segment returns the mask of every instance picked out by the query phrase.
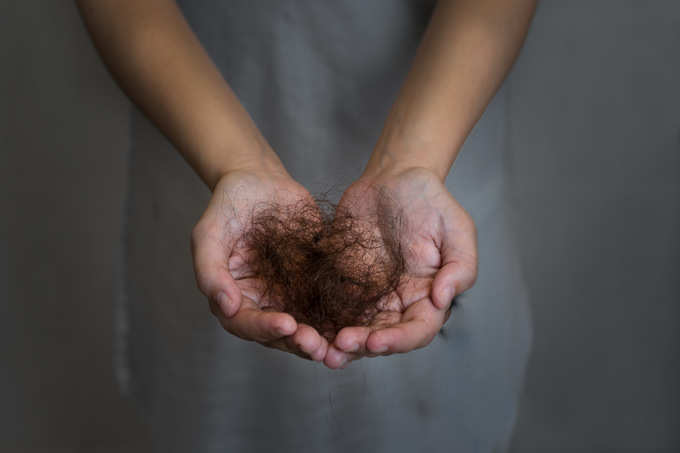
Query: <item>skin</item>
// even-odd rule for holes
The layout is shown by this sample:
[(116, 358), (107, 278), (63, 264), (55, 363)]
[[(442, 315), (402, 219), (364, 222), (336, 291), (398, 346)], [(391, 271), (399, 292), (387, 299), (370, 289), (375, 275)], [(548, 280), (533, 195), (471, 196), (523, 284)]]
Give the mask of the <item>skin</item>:
[(314, 202), (308, 192), (285, 173), (277, 174), (247, 170), (232, 171), (219, 180), (207, 209), (192, 231), (192, 251), (198, 288), (208, 297), (211, 310), (225, 330), (245, 340), (256, 341), (264, 345), (318, 361), (324, 360), (329, 344), (314, 328), (304, 324), (298, 324), (291, 315), (268, 310), (269, 302), (263, 294), (264, 283), (251, 277), (253, 273), (248, 265), (251, 252), (241, 239), (258, 208), (268, 206), (273, 202), (281, 206), (295, 205), (301, 202)]
[(371, 195), (386, 189), (397, 204), (409, 208), (404, 211), (406, 228), (402, 235), (412, 252), (407, 256), (407, 284), (397, 294), (396, 300), (373, 326), (342, 329), (329, 349), (324, 363), (331, 368), (342, 368), (349, 362), (365, 356), (404, 353), (428, 345), (449, 317), (452, 298), (473, 286), (477, 276), (477, 256), (476, 233), (472, 219), (448, 192), (443, 183), (468, 134), (497, 90), (519, 52), (535, 8), (535, 1), (459, 0), (438, 2), (409, 73), (391, 110), (381, 135), (362, 176), (344, 194), (340, 204), (358, 212), (376, 212), (380, 198)]
[(244, 264), (248, 251), (237, 241), (250, 214), (263, 202), (291, 203), (311, 196), (289, 174), (196, 38), (173, 0), (76, 0), (82, 16), (101, 57), (123, 90), (169, 139), (214, 194), (206, 210), (192, 232), (191, 240), (197, 284), (209, 301), (211, 311), (225, 329), (238, 337), (323, 362), (330, 368), (341, 368), (352, 360), (368, 355), (403, 353), (427, 345), (448, 317), (451, 298), (469, 288), (475, 281), (477, 268), (475, 224), (445, 188), (443, 182), (465, 139), (505, 77), (523, 42), (535, 5), (535, 0), (439, 0), (412, 65), (363, 175), (344, 193), (341, 203), (357, 213), (374, 212), (381, 201), (376, 194), (387, 189), (400, 204), (409, 207), (403, 235), (409, 242), (407, 284), (392, 297), (374, 325), (365, 328), (353, 327), (343, 329), (330, 346), (313, 328), (297, 323), (289, 315), (266, 310), (267, 301), (257, 296), (258, 282), (248, 278)]
[[(387, 297), (381, 312), (369, 327), (346, 327), (339, 332), (325, 359), (326, 365), (331, 368), (341, 368), (348, 362), (362, 357), (407, 352), (428, 345), (448, 318), (452, 299), (473, 285), (477, 274), (477, 249), (475, 224), (468, 214), (433, 173), (423, 168), (411, 168), (397, 174), (361, 178), (347, 190), (340, 202), (341, 206), (364, 218), (376, 218), (371, 213), (388, 210), (396, 206), (409, 207), (400, 211), (401, 216), (399, 236), (405, 247), (406, 278), (394, 293)], [(388, 200), (379, 194), (389, 193)]]

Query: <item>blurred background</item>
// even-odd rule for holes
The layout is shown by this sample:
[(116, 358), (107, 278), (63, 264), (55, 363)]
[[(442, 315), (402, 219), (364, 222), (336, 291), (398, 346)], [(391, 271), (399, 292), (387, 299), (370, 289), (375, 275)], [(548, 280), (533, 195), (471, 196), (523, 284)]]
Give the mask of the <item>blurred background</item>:
[[(680, 452), (680, 2), (673, 0), (636, 1), (632, 0), (570, 1), (546, 0), (540, 4), (526, 44), (508, 80), (507, 166), (512, 186), (512, 210), (531, 299), (534, 335), (532, 351), (512, 443), (512, 452), (638, 452)], [(0, 282), (0, 451), (144, 452), (150, 449), (147, 429), (131, 403), (119, 396), (112, 370), (113, 300), (117, 283), (128, 146), (128, 103), (98, 58), (72, 2), (25, 0), (0, 4), (0, 137), (3, 175)]]

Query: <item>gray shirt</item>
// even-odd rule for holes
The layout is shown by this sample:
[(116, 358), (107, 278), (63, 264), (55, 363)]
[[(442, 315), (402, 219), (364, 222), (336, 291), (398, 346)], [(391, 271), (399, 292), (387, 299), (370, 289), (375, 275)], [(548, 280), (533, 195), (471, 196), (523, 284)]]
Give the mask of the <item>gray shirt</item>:
[[(369, 451), (374, 452), (439, 451), (481, 452), (504, 451), (511, 433), (530, 342), (529, 314), (525, 289), (504, 208), (503, 135), (505, 130), (504, 93), (501, 89), (472, 133), (447, 180), (447, 187), (472, 215), (478, 226), (480, 265), (477, 285), (465, 294), (442, 333), (426, 348), (402, 355), (361, 360), (340, 371), (330, 371), (319, 364), (235, 338), (222, 330), (195, 286), (188, 237), (211, 194), (158, 130), (137, 110), (133, 108), (124, 272), (126, 286), (118, 308), (118, 374), (122, 387), (133, 395), (149, 419), (157, 451), (234, 452), (266, 451), (315, 452)], [(403, 0), (323, 2), (319, 1), (187, 0), (179, 3), (189, 22), (222, 73), (293, 176), (313, 193), (334, 188), (336, 196), (360, 174), (408, 69), (431, 12), (431, 3)]]

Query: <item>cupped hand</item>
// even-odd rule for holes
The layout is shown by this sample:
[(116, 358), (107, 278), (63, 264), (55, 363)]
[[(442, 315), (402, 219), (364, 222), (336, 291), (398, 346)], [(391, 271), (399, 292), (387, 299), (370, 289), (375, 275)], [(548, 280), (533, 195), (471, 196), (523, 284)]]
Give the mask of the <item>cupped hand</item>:
[(379, 232), (381, 223), (391, 224), (391, 220), (385, 221), (385, 216), (400, 220), (394, 223), (404, 254), (406, 273), (399, 287), (379, 305), (379, 311), (370, 325), (345, 327), (337, 334), (323, 362), (330, 368), (341, 368), (350, 361), (366, 356), (387, 355), (394, 353), (404, 353), (428, 345), (449, 317), (452, 298), (473, 286), (477, 273), (477, 256), (476, 229), (470, 216), (448, 191), (437, 175), (421, 167), (402, 170), (386, 170), (376, 174), (364, 176), (350, 186), (341, 199), (338, 208), (348, 210), (358, 217), (375, 223), (374, 230)]
[(249, 251), (243, 236), (250, 224), (253, 215), (258, 209), (276, 204), (284, 207), (311, 199), (310, 194), (283, 170), (234, 170), (222, 177), (215, 187), (207, 209), (192, 231), (191, 242), (195, 274), (199, 289), (208, 298), (211, 310), (225, 330), (245, 340), (253, 341), (317, 361), (324, 360), (329, 344), (313, 327), (297, 323), (291, 315), (272, 310), (263, 290), (264, 284), (253, 276), (248, 263)]

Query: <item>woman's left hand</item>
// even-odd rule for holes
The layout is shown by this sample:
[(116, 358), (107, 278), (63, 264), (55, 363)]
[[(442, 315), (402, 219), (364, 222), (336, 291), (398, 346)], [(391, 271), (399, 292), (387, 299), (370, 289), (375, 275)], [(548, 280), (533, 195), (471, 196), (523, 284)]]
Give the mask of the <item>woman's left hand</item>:
[[(385, 299), (388, 303), (381, 306), (371, 325), (346, 327), (339, 332), (327, 352), (324, 362), (329, 368), (341, 368), (351, 361), (365, 356), (388, 355), (394, 353), (404, 353), (428, 345), (449, 317), (452, 298), (473, 286), (477, 273), (477, 257), (476, 228), (470, 216), (452, 196), (439, 178), (432, 172), (423, 168), (411, 168), (403, 170), (386, 170), (370, 175), (365, 175), (349, 187), (341, 199), (338, 209), (346, 209), (359, 218), (381, 220), (377, 213), (391, 212), (399, 216), (397, 235), (403, 248), (407, 274), (397, 289)], [(376, 231), (380, 228), (376, 223), (373, 227)]]

